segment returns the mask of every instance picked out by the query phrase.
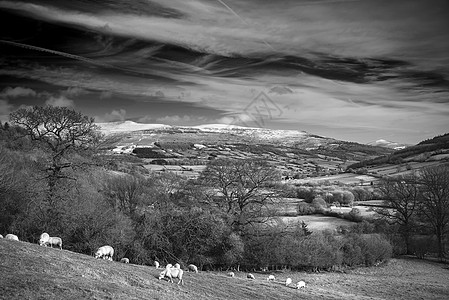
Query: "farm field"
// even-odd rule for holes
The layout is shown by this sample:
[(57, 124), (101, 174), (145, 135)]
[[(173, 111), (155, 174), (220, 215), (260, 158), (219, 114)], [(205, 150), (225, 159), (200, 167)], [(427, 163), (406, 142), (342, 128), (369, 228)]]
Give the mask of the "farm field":
[(183, 176), (189, 178), (197, 178), (200, 174), (206, 167), (206, 165), (163, 165), (147, 164), (143, 166), (147, 169), (147, 170), (158, 173), (165, 172), (172, 172), (175, 174)]
[(302, 179), (295, 179), (285, 180), (284, 183), (288, 183), (297, 185), (300, 184), (306, 184), (310, 183), (315, 184), (323, 184), (324, 182), (335, 183), (340, 183), (350, 185), (370, 185), (371, 182), (377, 182), (379, 179), (375, 177), (367, 175), (363, 175), (351, 173), (341, 173), (343, 174), (330, 175), (313, 177)]
[[(187, 300), (208, 299), (311, 299), (373, 299), (382, 300), (449, 299), (449, 289), (447, 285), (449, 279), (448, 265), (416, 259), (393, 259), (384, 265), (378, 267), (358, 268), (339, 273), (275, 272), (276, 282), (266, 282), (267, 274), (255, 273), (255, 280), (246, 279), (246, 273), (236, 272), (236, 278), (227, 277), (225, 272), (216, 272), (184, 273), (185, 285), (179, 285), (156, 279), (161, 270), (153, 267), (98, 260), (90, 256), (63, 250), (47, 248), (25, 242), (10, 241), (2, 239), (0, 243), (0, 299), (153, 299), (166, 300), (183, 299)], [(306, 283), (306, 289), (299, 290), (283, 285), (288, 276), (295, 282), (303, 279)]]
[[(363, 217), (367, 217), (371, 216), (376, 213), (373, 211), (373, 207), (381, 205), (384, 202), (381, 200), (374, 200), (368, 201), (359, 202), (351, 207), (333, 207), (331, 206), (330, 210), (335, 212), (342, 213), (349, 213), (353, 208), (357, 208), (360, 212)], [(298, 211), (298, 207), (299, 203), (303, 202), (303, 199), (293, 198), (281, 198), (276, 204), (277, 215), (282, 216), (294, 216)]]
[(312, 231), (318, 231), (329, 230), (333, 231), (337, 229), (337, 227), (342, 226), (347, 226), (355, 223), (348, 220), (329, 216), (317, 215), (305, 215), (303, 216), (295, 216), (297, 217), (287, 216), (279, 217), (284, 223), (290, 227), (299, 224), (303, 221), (308, 225), (308, 229)]

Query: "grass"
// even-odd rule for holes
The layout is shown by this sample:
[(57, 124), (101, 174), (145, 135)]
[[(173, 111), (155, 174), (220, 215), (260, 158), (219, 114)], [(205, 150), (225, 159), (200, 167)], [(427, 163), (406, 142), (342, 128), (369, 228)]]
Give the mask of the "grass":
[[(449, 299), (449, 270), (447, 265), (434, 262), (414, 259), (394, 259), (381, 267), (359, 268), (340, 273), (275, 272), (276, 282), (266, 282), (267, 274), (254, 273), (256, 280), (246, 280), (246, 273), (236, 272), (236, 278), (228, 278), (224, 272), (215, 272), (185, 273), (185, 286), (179, 286), (156, 278), (161, 270), (152, 267), (99, 260), (89, 256), (68, 251), (48, 248), (24, 242), (17, 242), (0, 239), (0, 299), (166, 299), (209, 299), (313, 299), (394, 299), (399, 300), (412, 299)], [(287, 277), (292, 278), (294, 283), (303, 279), (306, 283), (306, 289), (300, 290), (282, 285)]]
[(302, 216), (290, 217), (288, 216), (280, 217), (284, 223), (290, 226), (294, 226), (304, 221), (307, 225), (309, 230), (314, 231), (318, 231), (329, 230), (333, 231), (337, 229), (337, 227), (342, 226), (346, 226), (356, 224), (348, 220), (329, 216), (317, 215), (304, 215)]

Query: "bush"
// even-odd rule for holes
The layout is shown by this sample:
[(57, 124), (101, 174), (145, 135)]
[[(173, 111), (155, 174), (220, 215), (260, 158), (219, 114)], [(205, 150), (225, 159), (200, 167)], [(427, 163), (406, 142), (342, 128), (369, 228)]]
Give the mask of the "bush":
[(355, 196), (354, 198), (354, 194), (349, 191), (343, 191), (342, 194), (342, 198), (339, 202), (341, 203), (339, 204), (351, 206), (353, 204)]
[(311, 204), (316, 195), (314, 191), (312, 189), (302, 188), (298, 188), (296, 191), (296, 197), (300, 199), (304, 199), (304, 201)]
[(323, 213), (326, 209), (327, 204), (326, 204), (325, 200), (319, 197), (318, 197), (313, 200), (311, 205), (315, 208), (315, 211), (319, 213)]
[(358, 208), (354, 208), (348, 213), (347, 218), (348, 220), (356, 222), (361, 222), (362, 220), (362, 218), (360, 210)]
[(315, 209), (312, 205), (305, 202), (300, 202), (298, 205), (298, 215), (310, 215), (315, 213)]
[(359, 265), (372, 266), (379, 262), (387, 260), (392, 257), (392, 247), (388, 240), (379, 234), (363, 234), (361, 235), (353, 234), (345, 235), (342, 242), (343, 260), (343, 264), (350, 266), (355, 266)]

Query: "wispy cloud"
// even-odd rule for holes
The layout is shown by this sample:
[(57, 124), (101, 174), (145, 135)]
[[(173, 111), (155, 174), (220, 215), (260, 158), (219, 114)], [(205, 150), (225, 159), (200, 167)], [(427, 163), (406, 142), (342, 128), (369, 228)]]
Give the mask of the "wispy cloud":
[[(55, 103), (77, 105), (82, 97), (95, 98), (102, 106), (119, 97), (159, 107), (159, 102), (187, 104), (221, 114), (208, 119), (174, 108), (173, 112), (161, 111), (158, 116), (119, 105), (110, 106), (95, 118), (104, 122), (128, 119), (173, 123), (192, 123), (200, 120), (227, 123), (252, 121), (247, 109), (259, 92), (265, 92), (282, 112), (266, 121), (272, 126), (320, 126), (324, 128), (361, 129), (372, 132), (386, 132), (392, 128), (399, 132), (438, 131), (448, 127), (449, 71), (449, 22), (446, 16), (449, 6), (445, 0), (431, 0), (425, 2), (402, 0), (393, 1), (287, 0), (208, 1), (204, 0), (154, 0), (146, 4), (117, 1), (119, 9), (101, 9), (98, 5), (86, 2), (83, 8), (75, 9), (76, 5), (64, 5), (64, 0), (47, 6), (22, 2), (0, 1), (0, 6), (52, 24), (61, 24), (79, 33), (65, 37), (62, 44), (33, 43), (34, 39), (3, 42), (8, 48), (35, 53), (38, 59), (31, 61), (22, 55), (12, 62), (0, 61), (0, 75), (31, 79), (60, 87), (61, 92), (37, 93), (24, 87), (4, 89), (0, 95), (4, 99), (22, 96), (49, 98)], [(43, 52), (45, 56), (59, 57), (48, 63), (39, 59)], [(143, 12), (138, 14), (140, 4)]]
[(53, 96), (46, 100), (45, 103), (47, 105), (59, 107), (63, 107), (74, 108), (75, 106), (75, 104), (73, 100), (69, 99), (64, 96), (54, 97)]
[(125, 121), (126, 119), (126, 110), (124, 109), (120, 109), (118, 110), (114, 110), (109, 113), (107, 113), (102, 116), (95, 116), (95, 121), (98, 122), (106, 122), (121, 121)]
[(13, 107), (9, 103), (7, 100), (1, 100), (0, 98), (0, 120), (3, 121), (8, 121), (9, 117), (9, 115), (12, 111)]
[(30, 88), (22, 87), (18, 86), (16, 87), (7, 87), (0, 92), (0, 98), (8, 98), (27, 97), (36, 97), (37, 95), (36, 91)]

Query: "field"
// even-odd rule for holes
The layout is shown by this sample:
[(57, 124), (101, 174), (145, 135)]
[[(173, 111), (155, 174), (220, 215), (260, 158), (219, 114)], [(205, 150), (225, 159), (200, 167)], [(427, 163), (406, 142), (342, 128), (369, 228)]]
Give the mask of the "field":
[[(275, 272), (276, 282), (266, 282), (267, 274), (255, 273), (256, 280), (246, 280), (246, 273), (237, 272), (235, 278), (226, 277), (225, 272), (215, 272), (185, 273), (185, 283), (183, 286), (156, 279), (161, 270), (153, 267), (98, 260), (92, 257), (64, 250), (51, 249), (24, 242), (17, 242), (0, 239), (0, 299), (155, 299), (164, 300), (183, 299), (187, 300), (208, 299), (312, 299), (392, 299), (399, 300), (430, 299), (449, 299), (449, 270), (447, 265), (417, 259), (394, 259), (382, 266), (349, 270), (345, 272), (333, 273)], [(295, 282), (303, 279), (306, 283), (306, 288), (301, 291), (283, 284), (288, 276)]]
[[(354, 223), (346, 219), (329, 216), (325, 216), (320, 214), (312, 215), (305, 215), (297, 216), (297, 212), (298, 204), (304, 200), (293, 198), (282, 198), (277, 204), (277, 217), (290, 227), (292, 227), (304, 221), (310, 230), (315, 231), (330, 230), (334, 231), (340, 226), (349, 226), (356, 223)], [(330, 210), (334, 212), (345, 214), (349, 213), (354, 208), (359, 209), (361, 216), (365, 218), (369, 218), (376, 214), (372, 209), (381, 205), (382, 201), (378, 200), (374, 200), (372, 201), (365, 201), (351, 207), (330, 207)]]
[(281, 217), (282, 221), (289, 226), (294, 226), (304, 221), (307, 225), (309, 230), (314, 231), (318, 231), (329, 230), (333, 231), (337, 229), (337, 227), (342, 226), (348, 226), (355, 223), (347, 220), (334, 217), (318, 215), (307, 215), (303, 216), (291, 217), (289, 216)]
[(373, 182), (377, 182), (379, 179), (375, 177), (367, 175), (362, 175), (351, 173), (343, 173), (339, 174), (313, 177), (302, 179), (294, 179), (283, 181), (287, 183), (298, 185), (304, 184), (308, 183), (317, 184), (317, 185), (326, 183), (335, 184), (339, 184), (339, 183), (347, 185), (369, 185)]

